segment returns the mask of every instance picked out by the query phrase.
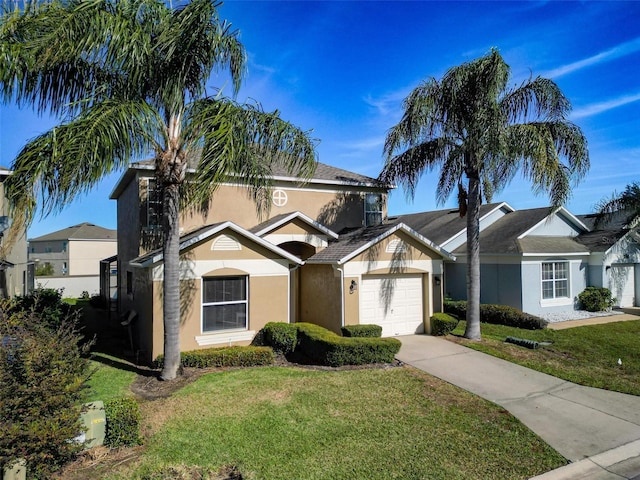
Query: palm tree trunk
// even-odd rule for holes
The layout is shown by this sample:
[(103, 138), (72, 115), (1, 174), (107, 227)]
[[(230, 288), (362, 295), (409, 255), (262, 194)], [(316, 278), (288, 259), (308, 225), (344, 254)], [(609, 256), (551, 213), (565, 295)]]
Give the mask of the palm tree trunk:
[(468, 209), (466, 214), (467, 220), (467, 291), (466, 328), (464, 336), (469, 339), (479, 340), (481, 338), (480, 329), (480, 243), (479, 211), (481, 200), (480, 182), (478, 174), (469, 175)]
[(164, 345), (164, 367), (159, 377), (163, 380), (171, 380), (176, 378), (180, 364), (180, 315), (179, 280), (179, 189), (177, 184), (168, 184), (163, 189), (163, 234), (164, 238), (163, 249), (164, 268), (163, 299)]

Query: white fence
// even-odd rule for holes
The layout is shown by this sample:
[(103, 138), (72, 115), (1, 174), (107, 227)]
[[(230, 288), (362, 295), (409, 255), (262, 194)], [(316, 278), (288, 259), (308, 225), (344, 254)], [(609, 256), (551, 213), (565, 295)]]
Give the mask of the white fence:
[(86, 291), (90, 295), (99, 294), (100, 286), (99, 275), (93, 275), (91, 276), (39, 276), (35, 277), (35, 287), (51, 288), (56, 289), (64, 289), (62, 296), (70, 298), (77, 298), (81, 296), (82, 292)]

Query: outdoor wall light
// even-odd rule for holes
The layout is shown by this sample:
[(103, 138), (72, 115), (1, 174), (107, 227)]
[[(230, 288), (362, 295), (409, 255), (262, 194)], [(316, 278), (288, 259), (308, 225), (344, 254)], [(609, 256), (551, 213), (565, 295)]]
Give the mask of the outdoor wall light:
[(355, 291), (357, 290), (358, 286), (356, 280), (351, 280), (350, 286), (349, 289), (349, 293), (351, 294)]
[(436, 286), (440, 286), (441, 282), (441, 281), (440, 277), (434, 277), (435, 284)]

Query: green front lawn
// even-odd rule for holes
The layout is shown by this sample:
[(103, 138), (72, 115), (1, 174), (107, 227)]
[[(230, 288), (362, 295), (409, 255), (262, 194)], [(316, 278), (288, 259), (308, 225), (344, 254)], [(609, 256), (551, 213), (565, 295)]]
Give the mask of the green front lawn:
[(88, 402), (100, 400), (105, 401), (118, 397), (131, 395), (129, 387), (136, 377), (135, 368), (130, 364), (117, 358), (101, 353), (93, 353), (90, 362), (90, 367), (93, 372), (88, 382), (88, 388), (85, 393), (85, 397), (84, 402)]
[(166, 399), (142, 404), (148, 440), (146, 448), (136, 463), (121, 466), (104, 478), (115, 479), (161, 478), (148, 473), (169, 465), (195, 465), (216, 471), (222, 465), (237, 466), (245, 479), (448, 479), (524, 479), (566, 464), (565, 460), (503, 409), (428, 375), (410, 368), (319, 371), (293, 368), (269, 367), (237, 370), (208, 374)]
[[(636, 395), (640, 395), (640, 321), (627, 321), (598, 325), (577, 327), (563, 330), (527, 330), (483, 323), (481, 327), (483, 342), (469, 341), (461, 337), (464, 332), (465, 322), (461, 322), (448, 338), (469, 347), (578, 384)], [(542, 346), (535, 351), (503, 342), (509, 336), (544, 342), (551, 342), (551, 346)], [(617, 364), (620, 358), (622, 365)]]

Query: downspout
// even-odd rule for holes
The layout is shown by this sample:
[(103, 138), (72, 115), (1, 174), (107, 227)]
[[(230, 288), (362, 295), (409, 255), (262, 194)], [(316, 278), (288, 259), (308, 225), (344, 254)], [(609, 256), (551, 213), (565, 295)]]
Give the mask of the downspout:
[[(291, 289), (292, 272), (293, 272), (299, 269), (302, 265), (297, 264), (299, 265), (293, 265), (295, 266), (289, 268), (288, 279), (288, 286), (287, 284), (288, 292), (288, 323), (291, 324)], [(297, 302), (299, 302), (299, 289), (298, 291), (298, 295)]]
[(332, 265), (334, 271), (340, 272), (340, 282), (341, 304), (341, 327), (345, 327), (345, 311), (344, 280), (344, 269), (337, 265)]

